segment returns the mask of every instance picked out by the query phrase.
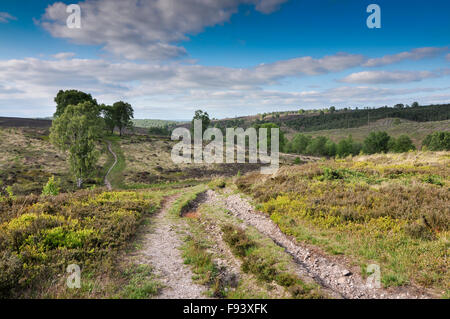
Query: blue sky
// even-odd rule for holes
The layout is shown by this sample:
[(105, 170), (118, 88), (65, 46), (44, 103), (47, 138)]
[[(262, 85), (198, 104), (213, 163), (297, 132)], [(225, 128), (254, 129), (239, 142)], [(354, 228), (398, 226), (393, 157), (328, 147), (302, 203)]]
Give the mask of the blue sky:
[[(22, 116), (27, 117), (50, 116), (55, 110), (53, 99), (59, 89), (73, 88), (90, 92), (100, 101), (106, 103), (122, 100), (132, 102), (137, 118), (189, 119), (196, 108), (201, 108), (218, 118), (274, 111), (329, 107), (355, 107), (391, 105), (397, 103), (441, 103), (450, 101), (450, 2), (443, 0), (420, 1), (342, 0), (225, 0), (214, 2), (203, 0), (103, 0), (67, 1), (3, 0), (0, 5), (0, 116)], [(82, 29), (67, 29), (65, 5), (80, 3)], [(373, 2), (381, 7), (381, 29), (368, 29), (366, 7)]]

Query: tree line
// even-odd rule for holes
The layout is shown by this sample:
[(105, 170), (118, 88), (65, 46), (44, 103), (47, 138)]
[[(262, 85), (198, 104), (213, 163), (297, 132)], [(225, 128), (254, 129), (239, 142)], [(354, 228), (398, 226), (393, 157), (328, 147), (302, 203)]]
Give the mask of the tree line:
[[(298, 154), (334, 157), (345, 157), (349, 155), (385, 153), (391, 152), (396, 153), (406, 152), (416, 149), (411, 139), (405, 134), (401, 135), (397, 138), (391, 137), (387, 132), (381, 131), (377, 131), (369, 134), (362, 143), (357, 142), (353, 140), (351, 135), (346, 138), (341, 140), (337, 143), (324, 136), (319, 136), (315, 138), (301, 133), (296, 134), (285, 146), (285, 152)], [(426, 137), (422, 143), (422, 148), (434, 151), (450, 151), (450, 132), (434, 132)]]
[(117, 126), (121, 137), (125, 128), (130, 128), (134, 125), (131, 120), (134, 116), (134, 111), (130, 104), (120, 101), (115, 103), (111, 106), (103, 104), (98, 104), (97, 100), (93, 98), (91, 94), (75, 90), (60, 90), (55, 98), (56, 106), (56, 110), (50, 131), (50, 141), (61, 150), (69, 154), (68, 160), (70, 165), (70, 169), (75, 177), (78, 188), (82, 187), (84, 179), (92, 175), (99, 157), (99, 153), (97, 150), (97, 144), (105, 135), (112, 134)]

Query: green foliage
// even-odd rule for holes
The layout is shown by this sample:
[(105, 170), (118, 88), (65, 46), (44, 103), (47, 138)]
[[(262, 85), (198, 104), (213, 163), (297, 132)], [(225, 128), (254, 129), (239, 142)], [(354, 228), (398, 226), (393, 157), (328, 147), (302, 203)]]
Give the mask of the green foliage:
[(45, 196), (55, 196), (59, 194), (60, 189), (59, 184), (60, 184), (59, 181), (55, 181), (55, 179), (53, 175), (52, 177), (50, 177), (47, 183), (43, 188), (42, 195)]
[(74, 90), (68, 90), (66, 91), (60, 90), (54, 100), (57, 105), (57, 109), (53, 117), (59, 117), (64, 113), (67, 106), (72, 105), (77, 105), (84, 102), (91, 102), (92, 107), (97, 106), (97, 100), (93, 99), (91, 95), (80, 91)]
[(154, 212), (160, 205), (161, 198), (159, 193), (114, 192), (100, 193), (96, 192), (80, 191), (76, 193), (47, 197), (34, 196), (14, 200), (10, 203), (0, 203), (0, 298), (23, 296), (24, 289), (39, 291), (47, 284), (54, 284), (63, 269), (70, 263), (77, 263), (85, 270), (109, 271), (108, 266), (116, 257), (119, 251), (136, 232), (138, 226), (145, 214)]
[(328, 138), (327, 138), (323, 136), (319, 136), (311, 140), (306, 149), (306, 154), (314, 155), (319, 156), (325, 156), (329, 153), (328, 152), (327, 146)]
[(390, 139), (388, 144), (389, 151), (397, 153), (407, 152), (411, 150), (415, 150), (415, 147), (411, 139), (406, 135), (401, 135), (396, 139), (392, 137)]
[(301, 154), (305, 154), (307, 146), (310, 144), (312, 138), (309, 136), (299, 133), (298, 132), (288, 144), (288, 152), (292, 153)]
[(313, 290), (313, 287), (304, 284), (298, 276), (286, 270), (286, 259), (279, 255), (279, 251), (270, 243), (265, 242), (260, 239), (252, 239), (245, 230), (232, 224), (226, 224), (222, 226), (223, 238), (235, 255), (242, 259), (242, 271), (253, 274), (261, 281), (272, 283), (274, 281), (278, 284), (288, 289), (294, 298), (321, 298), (322, 296)]
[(337, 144), (337, 148), (336, 153), (341, 158), (345, 157), (349, 155), (355, 155), (359, 154), (362, 148), (361, 144), (356, 142), (353, 140), (351, 135), (347, 137), (349, 138), (343, 139)]
[(110, 132), (112, 135), (114, 132), (114, 130), (116, 126), (115, 114), (114, 113), (115, 111), (113, 107), (108, 105), (101, 105), (101, 110), (105, 123), (106, 127)]
[(120, 135), (121, 137), (122, 135), (123, 129), (128, 128), (132, 128), (133, 124), (132, 120), (134, 117), (134, 111), (131, 105), (122, 101), (121, 101), (114, 103), (112, 107), (112, 117), (115, 124), (119, 129)]
[(123, 274), (128, 283), (124, 288), (120, 298), (131, 299), (147, 299), (155, 296), (162, 287), (160, 283), (154, 279), (154, 275), (152, 273), (152, 269), (150, 266), (141, 264), (142, 265), (133, 265), (125, 270)]
[(381, 153), (387, 153), (389, 149), (389, 143), (390, 137), (386, 132), (380, 131), (376, 131), (378, 132), (371, 132), (364, 141), (363, 149), (362, 149), (364, 153), (368, 154)]
[(211, 121), (210, 120), (208, 113), (201, 110), (196, 110), (193, 118), (191, 122), (191, 131), (193, 135), (194, 125), (194, 120), (200, 120), (202, 124), (202, 137), (204, 133), (209, 126)]
[(12, 186), (7, 186), (5, 190), (9, 198), (14, 200), (17, 198), (14, 195), (12, 188)]
[(104, 122), (100, 117), (100, 108), (90, 102), (85, 102), (75, 106), (71, 105), (67, 106), (64, 113), (53, 121), (50, 135), (50, 139), (60, 150), (69, 152), (69, 161), (71, 170), (77, 180), (78, 187), (81, 187), (84, 178), (91, 176), (98, 159), (98, 153), (96, 150), (96, 141), (102, 136)]
[(167, 128), (170, 130), (176, 126), (176, 125), (184, 123), (185, 122), (172, 121), (168, 120), (164, 120), (144, 119), (133, 119), (134, 126), (144, 128)]
[(169, 136), (171, 135), (171, 131), (168, 126), (163, 126), (165, 127), (151, 127), (148, 129), (148, 133), (151, 135)]
[[(280, 130), (279, 126), (273, 123), (267, 123), (263, 124), (256, 124), (253, 126), (257, 131), (258, 134), (260, 133), (258, 129), (263, 128), (267, 129), (267, 137), (266, 135), (267, 143), (267, 149), (270, 153), (272, 142), (272, 131), (271, 129), (279, 129), (279, 146), (279, 151), (283, 151), (285, 149), (286, 139), (284, 135), (284, 132)], [(258, 146), (259, 144), (259, 135), (258, 136)]]
[(231, 224), (227, 224), (222, 227), (223, 237), (224, 241), (230, 246), (234, 254), (240, 257), (246, 256), (249, 252), (249, 250), (255, 247), (256, 243), (249, 239), (244, 230), (235, 226)]
[(423, 141), (422, 144), (424, 146), (429, 150), (434, 151), (449, 151), (450, 149), (450, 132), (434, 132), (426, 137)]

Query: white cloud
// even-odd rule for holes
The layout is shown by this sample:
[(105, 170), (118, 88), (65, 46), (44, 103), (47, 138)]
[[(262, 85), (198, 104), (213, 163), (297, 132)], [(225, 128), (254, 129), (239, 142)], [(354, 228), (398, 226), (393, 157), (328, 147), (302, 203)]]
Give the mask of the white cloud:
[(450, 88), (383, 88), (343, 86), (329, 89), (310, 88), (296, 92), (275, 91), (270, 89), (270, 85), (283, 78), (293, 76), (322, 74), (339, 71), (361, 63), (361, 57), (356, 55), (338, 54), (317, 59), (305, 57), (275, 62), (244, 69), (180, 64), (176, 63), (160, 65), (129, 62), (111, 62), (99, 60), (67, 58), (50, 60), (32, 58), (0, 61), (0, 110), (3, 115), (22, 112), (29, 116), (50, 115), (54, 112), (53, 99), (58, 90), (75, 88), (91, 93), (101, 102), (108, 103), (123, 99), (129, 101), (135, 108), (137, 117), (189, 118), (194, 109), (200, 107), (210, 110), (215, 117), (273, 111), (275, 106), (281, 109), (292, 109), (309, 106), (320, 107), (333, 104), (345, 106), (368, 105), (372, 106), (396, 103), (407, 98), (421, 98), (432, 92), (444, 91), (443, 95), (449, 92)]
[(68, 59), (73, 58), (76, 54), (72, 52), (62, 52), (60, 53), (59, 53), (52, 55), (53, 58), (58, 59)]
[(450, 53), (446, 55), (447, 62), (448, 61), (450, 61)]
[(79, 3), (82, 11), (81, 29), (69, 29), (66, 25), (67, 16), (65, 3), (57, 2), (47, 8), (40, 22), (54, 37), (67, 38), (77, 43), (101, 45), (109, 52), (128, 59), (158, 60), (186, 55), (186, 50), (177, 44), (181, 41), (187, 40), (189, 35), (201, 32), (205, 27), (217, 25), (228, 21), (232, 14), (236, 13), (241, 4), (254, 5), (256, 10), (266, 14), (275, 11), (285, 0), (222, 0), (218, 1), (204, 0), (149, 0), (145, 1), (133, 0), (126, 1), (120, 0), (88, 0)]
[(448, 47), (424, 47), (420, 48), (417, 48), (410, 51), (407, 51), (392, 55), (386, 55), (380, 58), (376, 58), (368, 59), (364, 65), (364, 66), (368, 67), (372, 67), (383, 66), (406, 60), (419, 60), (424, 58), (431, 57), (448, 50)]
[(0, 12), (0, 23), (7, 23), (11, 21), (12, 20), (17, 20), (17, 18), (13, 16), (6, 12)]
[(362, 71), (364, 72), (353, 73), (340, 80), (341, 82), (352, 83), (378, 84), (385, 83), (403, 83), (410, 82), (421, 81), (425, 79), (434, 78), (444, 75), (445, 72), (439, 71), (433, 71), (435, 72), (427, 71)]

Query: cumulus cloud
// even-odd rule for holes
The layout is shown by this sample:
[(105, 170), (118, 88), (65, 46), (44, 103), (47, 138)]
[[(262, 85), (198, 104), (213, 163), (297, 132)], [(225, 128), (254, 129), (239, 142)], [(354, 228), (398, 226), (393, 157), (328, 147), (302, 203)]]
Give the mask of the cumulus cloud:
[(0, 12), (0, 23), (7, 23), (11, 21), (12, 20), (17, 20), (17, 18), (13, 16), (6, 12)]
[(351, 74), (340, 80), (341, 82), (354, 83), (378, 84), (391, 83), (402, 83), (420, 81), (430, 78), (434, 78), (442, 76), (448, 74), (448, 70), (438, 70), (436, 71), (365, 71)]
[(256, 10), (266, 14), (273, 12), (286, 0), (223, 0), (219, 1), (203, 0), (88, 0), (79, 3), (82, 13), (82, 29), (69, 29), (66, 25), (67, 16), (65, 3), (57, 2), (47, 8), (39, 23), (55, 37), (66, 38), (80, 44), (90, 44), (101, 45), (109, 52), (127, 59), (158, 60), (179, 57), (186, 54), (186, 50), (178, 44), (182, 41), (187, 40), (189, 35), (201, 32), (205, 27), (217, 25), (228, 21), (232, 14), (236, 13), (241, 4), (254, 5)]
[(406, 60), (419, 60), (424, 58), (436, 56), (438, 54), (444, 52), (449, 49), (446, 47), (424, 47), (420, 48), (417, 48), (410, 51), (407, 51), (396, 54), (390, 55), (386, 55), (382, 57), (369, 59), (364, 63), (364, 66), (369, 67), (374, 67), (383, 66)]

